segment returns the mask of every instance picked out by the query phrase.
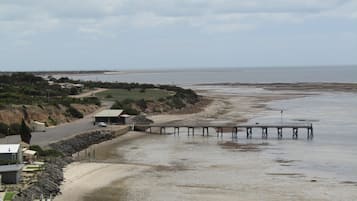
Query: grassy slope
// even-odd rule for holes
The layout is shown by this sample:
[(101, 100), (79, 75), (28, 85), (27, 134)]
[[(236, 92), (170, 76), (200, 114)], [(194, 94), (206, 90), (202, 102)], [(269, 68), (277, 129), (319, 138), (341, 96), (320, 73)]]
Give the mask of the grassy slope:
[[(155, 89), (146, 89), (145, 92), (141, 92), (141, 89), (133, 89), (129, 91), (130, 90), (122, 89), (109, 89), (109, 90), (101, 92), (95, 95), (101, 99), (102, 99), (114, 101), (116, 100), (121, 101), (125, 99), (140, 100), (140, 99), (151, 100), (157, 100), (161, 98), (164, 98), (175, 94), (174, 93), (165, 90)], [(109, 95), (113, 96), (110, 98), (106, 97)]]

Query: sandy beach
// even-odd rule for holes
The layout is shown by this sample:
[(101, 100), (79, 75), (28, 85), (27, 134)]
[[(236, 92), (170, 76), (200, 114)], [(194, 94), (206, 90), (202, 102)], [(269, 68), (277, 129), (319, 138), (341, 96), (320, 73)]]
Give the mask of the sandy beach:
[[(153, 135), (148, 135), (136, 132), (131, 132), (116, 139), (93, 146), (96, 151), (97, 161), (93, 162), (82, 161), (71, 164), (64, 170), (65, 180), (62, 187), (62, 195), (56, 196), (56, 201), (72, 200), (76, 201), (89, 200), (203, 200), (322, 200), (353, 200), (357, 195), (356, 183), (344, 183), (312, 174), (307, 174), (285, 168), (289, 166), (294, 166), (295, 161), (286, 159), (281, 154), (279, 142), (275, 140), (264, 142), (260, 140), (233, 142), (233, 146), (227, 142), (232, 140), (227, 138), (218, 140), (214, 137), (208, 138), (193, 138)], [(272, 110), (265, 105), (271, 101), (299, 98), (316, 95), (316, 93), (304, 93), (292, 91), (276, 92), (266, 91), (250, 87), (240, 87), (237, 93), (211, 88), (198, 86), (195, 90), (214, 101), (199, 113), (192, 114), (170, 115), (170, 114), (150, 116), (155, 122), (184, 121), (208, 121), (243, 122)], [(278, 160), (267, 155), (267, 152), (280, 156)], [(287, 140), (286, 144), (293, 143)]]

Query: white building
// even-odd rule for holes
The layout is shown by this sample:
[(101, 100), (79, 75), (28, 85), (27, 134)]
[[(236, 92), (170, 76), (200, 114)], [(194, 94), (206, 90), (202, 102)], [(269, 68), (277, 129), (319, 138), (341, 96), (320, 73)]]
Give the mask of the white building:
[(15, 184), (19, 182), (20, 180), (21, 175), (21, 171), (23, 167), (23, 161), (21, 145), (19, 144), (0, 144), (0, 167), (1, 181), (2, 183), (11, 184)]

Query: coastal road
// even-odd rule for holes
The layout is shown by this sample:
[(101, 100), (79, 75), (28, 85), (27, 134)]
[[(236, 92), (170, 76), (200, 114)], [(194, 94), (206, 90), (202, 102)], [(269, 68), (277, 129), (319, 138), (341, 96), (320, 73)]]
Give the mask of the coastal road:
[[(93, 125), (93, 118), (94, 117), (90, 116), (85, 117), (85, 118), (73, 121), (73, 122), (62, 124), (55, 127), (51, 127), (46, 129), (46, 132), (32, 132), (31, 144), (35, 144), (43, 146), (50, 144), (52, 142), (58, 141), (76, 134), (90, 130), (95, 128)], [(21, 140), (20, 135), (12, 135), (14, 136), (9, 136), (0, 139), (0, 143), (17, 143), (21, 142)]]
[[(42, 146), (45, 146), (53, 142), (59, 141), (66, 138), (73, 136), (80, 133), (98, 128), (93, 125), (94, 118), (94, 114), (104, 109), (109, 108), (112, 104), (112, 102), (102, 102), (102, 107), (96, 111), (96, 112), (86, 116), (84, 118), (76, 120), (71, 122), (58, 125), (58, 126), (47, 128), (45, 132), (32, 132), (31, 144), (34, 145), (34, 144)], [(21, 141), (20, 135), (14, 135), (12, 136), (8, 136), (4, 138), (0, 138), (0, 143), (2, 144), (7, 143), (5, 144), (14, 143), (20, 143)]]

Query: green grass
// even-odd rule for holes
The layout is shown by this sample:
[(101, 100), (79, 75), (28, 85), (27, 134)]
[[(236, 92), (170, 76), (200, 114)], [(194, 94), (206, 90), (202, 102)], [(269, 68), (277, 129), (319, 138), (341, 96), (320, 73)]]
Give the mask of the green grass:
[(15, 194), (15, 192), (6, 192), (4, 196), (4, 199), (2, 200), (6, 201), (10, 201), (14, 198)]
[(125, 99), (140, 100), (140, 99), (151, 100), (157, 100), (161, 98), (163, 98), (174, 95), (174, 94), (175, 93), (164, 90), (158, 89), (147, 89), (143, 92), (139, 89), (125, 90), (127, 89), (109, 89), (109, 90), (98, 93), (95, 95), (101, 99), (114, 101), (116, 100), (121, 101)]

